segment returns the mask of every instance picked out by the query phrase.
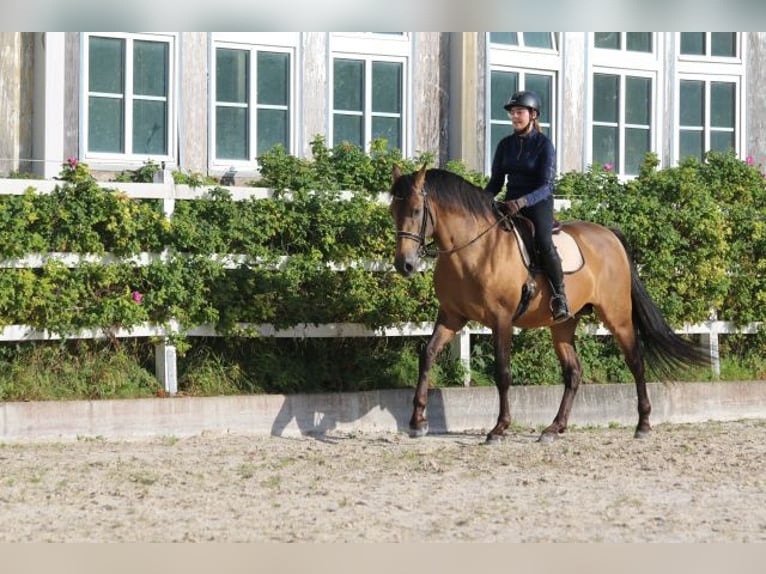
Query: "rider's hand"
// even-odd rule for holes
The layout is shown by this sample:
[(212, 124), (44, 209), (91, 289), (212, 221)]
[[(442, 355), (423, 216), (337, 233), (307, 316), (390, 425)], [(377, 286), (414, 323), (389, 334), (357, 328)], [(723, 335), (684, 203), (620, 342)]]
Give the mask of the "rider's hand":
[(527, 200), (523, 197), (511, 200), (504, 202), (507, 214), (511, 217), (515, 215), (523, 208), (527, 205)]

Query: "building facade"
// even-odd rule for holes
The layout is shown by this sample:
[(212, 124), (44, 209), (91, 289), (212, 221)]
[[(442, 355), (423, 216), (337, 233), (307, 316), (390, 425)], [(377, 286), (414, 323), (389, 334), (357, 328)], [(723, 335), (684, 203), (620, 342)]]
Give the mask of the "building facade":
[(97, 176), (140, 167), (149, 159), (174, 169), (246, 181), (258, 176), (258, 155), (279, 143), (294, 155), (310, 156), (310, 142), (319, 134), (330, 146), (345, 140), (365, 148), (373, 138), (384, 138), (408, 157), (431, 151), (442, 165), (452, 158), (487, 173), (497, 141), (511, 130), (503, 105), (515, 89), (533, 89), (543, 97), (542, 126), (556, 144), (559, 171), (583, 170), (593, 163), (608, 164), (625, 179), (634, 176), (647, 151), (657, 154), (663, 167), (675, 165), (686, 155), (702, 157), (706, 151), (732, 149), (740, 157), (765, 162), (766, 104), (760, 89), (766, 79), (766, 33), (555, 32), (261, 33), (40, 33), (0, 32), (0, 178), (15, 171), (35, 173), (49, 178), (58, 174), (65, 159), (73, 156), (89, 164)]

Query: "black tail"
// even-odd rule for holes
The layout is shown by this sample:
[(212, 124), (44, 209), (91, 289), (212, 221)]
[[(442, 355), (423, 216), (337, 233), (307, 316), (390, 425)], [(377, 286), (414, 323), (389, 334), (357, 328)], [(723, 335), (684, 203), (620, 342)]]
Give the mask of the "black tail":
[(631, 262), (631, 294), (633, 306), (633, 319), (644, 356), (648, 359), (647, 365), (656, 375), (668, 379), (681, 366), (710, 366), (709, 353), (702, 347), (689, 340), (677, 335), (667, 323), (660, 311), (652, 300), (637, 273), (627, 241), (622, 232), (614, 228), (610, 228), (622, 243)]

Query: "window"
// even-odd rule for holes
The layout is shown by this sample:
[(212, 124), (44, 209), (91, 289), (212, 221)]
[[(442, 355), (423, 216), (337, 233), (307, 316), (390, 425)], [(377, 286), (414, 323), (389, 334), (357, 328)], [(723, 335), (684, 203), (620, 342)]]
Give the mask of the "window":
[(677, 34), (678, 55), (675, 80), (675, 138), (674, 159), (678, 161), (690, 156), (703, 160), (707, 151), (724, 151), (733, 150), (736, 155), (745, 148), (744, 135), (743, 88), (746, 77), (746, 69), (741, 51), (744, 44), (744, 33), (710, 32), (683, 32)]
[(490, 148), (493, 154), (499, 141), (512, 132), (512, 124), (505, 111), (504, 106), (510, 96), (518, 90), (527, 90), (536, 92), (540, 96), (542, 103), (539, 121), (541, 131), (552, 138), (551, 132), (553, 92), (553, 76), (548, 74), (540, 74), (517, 71), (500, 71), (494, 70), (491, 72), (490, 87)]
[(368, 32), (339, 32), (329, 34), (331, 58), (329, 93), (330, 141), (332, 145), (347, 142), (366, 150), (373, 139), (385, 139), (390, 147), (400, 150), (405, 156), (409, 153), (408, 130), (408, 111), (410, 107), (411, 89), (409, 85), (412, 43), (412, 34), (403, 32), (376, 33)]
[(723, 58), (734, 58), (738, 57), (737, 50), (737, 33), (715, 32), (682, 32), (680, 35), (680, 52), (682, 55)]
[(601, 49), (622, 50), (637, 52), (644, 52), (651, 53), (653, 50), (652, 32), (596, 32), (594, 35), (594, 46)]
[(693, 156), (702, 160), (706, 150), (720, 151), (737, 150), (737, 132), (737, 84), (733, 82), (698, 79), (681, 79), (679, 89), (679, 158)]
[(518, 47), (545, 49), (555, 49), (555, 34), (550, 32), (490, 32), (489, 37), (490, 43)]
[(336, 57), (333, 62), (332, 125), (333, 143), (348, 142), (364, 149), (371, 140), (385, 138), (391, 148), (402, 149), (403, 139), (404, 66), (402, 62), (371, 59)]
[(592, 159), (595, 163), (612, 165), (615, 172), (624, 175), (637, 175), (646, 153), (651, 150), (652, 134), (652, 111), (653, 77), (619, 74), (594, 73), (593, 81)]
[(500, 140), (512, 133), (512, 125), (503, 106), (513, 93), (520, 90), (534, 91), (541, 97), (541, 106), (539, 121), (540, 129), (556, 144), (556, 116), (558, 92), (557, 80), (561, 69), (561, 57), (557, 50), (558, 34), (550, 32), (492, 32), (487, 35), (487, 50), (489, 55), (490, 69), (487, 88), (488, 94), (486, 103), (487, 109), (485, 149), (485, 170), (490, 169), (495, 150)]
[(171, 143), (172, 110), (173, 38), (148, 35), (125, 35), (121, 36), (85, 35), (85, 79), (87, 110), (85, 114), (85, 155), (90, 158), (108, 158), (116, 155), (166, 158), (172, 154)]
[(214, 163), (251, 162), (259, 155), (280, 144), (289, 152), (291, 148), (291, 94), (292, 60), (290, 51), (220, 44), (215, 48), (214, 117)]

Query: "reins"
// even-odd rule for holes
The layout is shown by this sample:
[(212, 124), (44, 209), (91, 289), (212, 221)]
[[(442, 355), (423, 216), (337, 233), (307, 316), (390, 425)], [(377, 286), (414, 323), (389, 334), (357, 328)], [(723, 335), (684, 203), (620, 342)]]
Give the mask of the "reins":
[(507, 215), (504, 214), (475, 237), (464, 244), (450, 249), (437, 249), (429, 251), (429, 247), (426, 243), (426, 239), (427, 219), (430, 219), (433, 225), (434, 219), (429, 206), (428, 195), (428, 191), (422, 190), (424, 209), (419, 234), (403, 231), (396, 231), (396, 238), (406, 238), (419, 242), (419, 247), (418, 252), (420, 257), (434, 257), (440, 255), (449, 255), (466, 248), (476, 242), (495, 227), (509, 219)]

